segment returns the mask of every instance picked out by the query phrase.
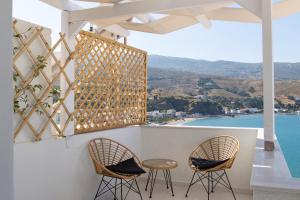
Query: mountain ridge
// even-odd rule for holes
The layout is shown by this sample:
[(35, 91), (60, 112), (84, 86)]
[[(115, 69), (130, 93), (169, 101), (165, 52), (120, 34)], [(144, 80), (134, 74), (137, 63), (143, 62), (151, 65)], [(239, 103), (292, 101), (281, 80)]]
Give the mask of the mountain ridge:
[[(246, 79), (262, 79), (262, 63), (254, 63), (240, 62), (219, 60), (217, 61), (209, 61), (201, 59), (197, 59), (177, 57), (154, 55), (149, 55), (149, 68), (153, 68), (162, 69), (182, 71), (200, 74), (200, 75), (217, 76), (233, 78)], [(275, 62), (275, 80), (300, 80), (300, 62), (291, 63), (285, 62)]]

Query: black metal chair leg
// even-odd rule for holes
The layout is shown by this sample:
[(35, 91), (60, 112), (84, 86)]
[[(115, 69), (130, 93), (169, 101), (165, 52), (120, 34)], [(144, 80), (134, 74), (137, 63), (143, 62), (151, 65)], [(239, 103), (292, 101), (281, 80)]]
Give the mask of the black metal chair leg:
[(115, 178), (114, 192), (114, 200), (117, 200), (117, 180), (119, 179)]
[(138, 184), (136, 179), (135, 178), (135, 183), (137, 187), (138, 192), (141, 200), (143, 200), (143, 198)]
[(110, 178), (110, 180), (108, 181), (105, 180), (105, 175), (102, 180), (102, 183), (104, 183), (104, 187), (97, 192), (98, 193), (96, 197), (96, 199), (101, 196), (108, 192), (112, 193), (114, 197), (114, 199), (117, 199), (115, 190), (114, 189), (115, 187), (113, 181), (116, 179), (114, 178)]
[(188, 193), (192, 185), (196, 172), (194, 172), (194, 173), (191, 180), (188, 188), (186, 193), (185, 197), (188, 197)]
[(94, 199), (95, 200), (98, 198), (98, 194), (100, 190), (104, 177), (103, 175), (98, 188), (95, 196)]
[(121, 178), (121, 200), (123, 200), (123, 180)]
[[(128, 189), (128, 190), (125, 196), (124, 200), (126, 200), (129, 193), (132, 189), (134, 181), (132, 179), (131, 183), (127, 182), (129, 185), (128, 187), (127, 185)], [(125, 180), (124, 179), (124, 181), (125, 181)]]
[(229, 185), (229, 187), (235, 200), (236, 200), (236, 197), (230, 182), (227, 174), (225, 170), (224, 171), (227, 181)]
[(214, 185), (213, 172), (211, 172), (211, 192), (214, 193)]
[(207, 192), (208, 196), (208, 200), (210, 199), (210, 172), (208, 172), (208, 184), (207, 188), (208, 186)]

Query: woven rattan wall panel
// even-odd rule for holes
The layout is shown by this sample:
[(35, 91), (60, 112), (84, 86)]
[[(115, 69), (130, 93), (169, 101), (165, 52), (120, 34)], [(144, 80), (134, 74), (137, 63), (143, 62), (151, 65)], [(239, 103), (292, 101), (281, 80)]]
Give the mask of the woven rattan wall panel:
[[(65, 71), (70, 66), (70, 62), (73, 54), (70, 50), (65, 38), (65, 34), (60, 34), (58, 40), (52, 47), (46, 39), (50, 37), (50, 31), (46, 32), (44, 28), (28, 24), (25, 26), (20, 24), (25, 24), (15, 20), (13, 24), (14, 40), (13, 58), (14, 84), (14, 120), (15, 122), (14, 139), (22, 135), (29, 134), (33, 140), (38, 141), (42, 139), (46, 132), (52, 136), (64, 136), (65, 128), (71, 123), (73, 113), (68, 109), (64, 102), (65, 100), (72, 91), (73, 85)], [(69, 54), (66, 60), (61, 60), (53, 53), (57, 50), (60, 50), (60, 46), (63, 46)], [(68, 86), (66, 91), (60, 91), (60, 86), (56, 83), (62, 80), (66, 80)], [(62, 113), (67, 116), (65, 121), (60, 121), (56, 120)]]
[(144, 124), (146, 120), (147, 66), (147, 53), (138, 49), (107, 39), (92, 33), (82, 31), (78, 34), (75, 58), (76, 65), (75, 74), (75, 112), (74, 116), (75, 120), (75, 127), (76, 133), (80, 133), (101, 130), (124, 127), (130, 125)]

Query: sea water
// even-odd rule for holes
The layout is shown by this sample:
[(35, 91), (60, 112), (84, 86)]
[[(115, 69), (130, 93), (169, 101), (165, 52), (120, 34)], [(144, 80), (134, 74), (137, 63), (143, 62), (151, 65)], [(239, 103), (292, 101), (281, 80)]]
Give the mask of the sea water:
[[(300, 178), (300, 115), (283, 114), (279, 114), (275, 116), (276, 126), (276, 135), (280, 144), (292, 176)], [(193, 126), (213, 126), (234, 127), (238, 127), (263, 128), (263, 115), (259, 114), (255, 115), (242, 115), (234, 117), (213, 117), (204, 119), (200, 119), (193, 121), (185, 123), (184, 125)]]

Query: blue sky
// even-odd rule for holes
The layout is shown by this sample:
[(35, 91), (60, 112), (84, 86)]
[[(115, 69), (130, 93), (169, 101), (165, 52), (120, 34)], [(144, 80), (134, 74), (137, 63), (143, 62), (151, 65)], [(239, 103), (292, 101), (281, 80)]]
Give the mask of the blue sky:
[[(156, 54), (169, 56), (184, 57), (209, 60), (225, 60), (247, 62), (262, 62), (261, 27), (259, 24), (247, 24), (228, 22), (213, 21), (213, 27), (209, 30), (204, 29), (200, 24), (172, 33), (164, 35), (157, 35), (144, 33), (132, 32), (128, 40), (130, 45), (146, 50), (151, 54)], [(300, 62), (300, 14), (296, 14), (279, 20), (274, 21), (274, 55), (275, 61), (286, 62)], [(53, 35), (57, 35), (60, 29), (60, 11), (36, 0), (13, 0), (14, 4), (14, 17), (22, 19), (48, 27), (53, 30)]]

